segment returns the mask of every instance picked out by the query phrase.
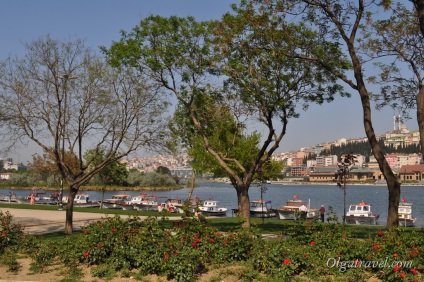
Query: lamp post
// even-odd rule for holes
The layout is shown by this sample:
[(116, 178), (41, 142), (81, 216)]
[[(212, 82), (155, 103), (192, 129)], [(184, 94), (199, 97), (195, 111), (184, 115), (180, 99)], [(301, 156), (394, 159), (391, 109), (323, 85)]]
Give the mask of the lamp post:
[(343, 219), (343, 223), (346, 223), (346, 182), (349, 175), (350, 170), (352, 169), (356, 161), (356, 157), (352, 154), (348, 154), (341, 158), (339, 163), (338, 164), (338, 169), (335, 174), (336, 181), (337, 180), (339, 180), (337, 184), (338, 187), (343, 190), (343, 200), (344, 204)]
[(267, 188), (264, 184), (264, 182), (261, 178), (259, 186), (260, 188), (261, 205), (262, 213), (261, 211), (262, 217), (262, 223), (264, 223), (264, 205), (263, 194), (266, 192)]

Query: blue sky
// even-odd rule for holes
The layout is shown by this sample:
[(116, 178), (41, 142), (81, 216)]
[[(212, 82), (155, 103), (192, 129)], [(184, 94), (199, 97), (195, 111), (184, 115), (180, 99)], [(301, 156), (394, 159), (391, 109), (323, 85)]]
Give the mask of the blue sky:
[[(9, 55), (22, 55), (24, 50), (22, 43), (26, 43), (48, 34), (57, 39), (82, 38), (86, 40), (87, 45), (96, 48), (100, 46), (109, 46), (111, 42), (120, 38), (120, 30), (130, 30), (143, 18), (150, 15), (168, 16), (172, 15), (185, 16), (191, 15), (200, 20), (218, 18), (226, 12), (231, 10), (229, 5), (236, 0), (103, 0), (74, 0), (70, 1), (58, 0), (5, 0), (0, 11), (0, 59), (4, 59)], [(341, 138), (355, 138), (365, 136), (362, 120), (362, 111), (357, 92), (352, 92), (352, 98), (346, 98), (338, 99), (333, 103), (320, 106), (311, 106), (307, 112), (302, 112), (300, 118), (290, 121), (286, 136), (281, 143), (279, 151), (287, 151)], [(388, 108), (382, 111), (373, 111), (374, 130), (379, 134), (393, 129), (393, 110)], [(30, 146), (15, 157), (15, 161), (26, 163), (35, 149)], [(415, 130), (417, 127), (416, 118), (406, 123), (411, 130)]]

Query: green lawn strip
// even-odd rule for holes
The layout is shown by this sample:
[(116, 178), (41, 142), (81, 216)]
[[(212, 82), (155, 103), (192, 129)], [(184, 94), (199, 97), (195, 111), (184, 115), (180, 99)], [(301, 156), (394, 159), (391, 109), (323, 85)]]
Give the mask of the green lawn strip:
[[(261, 234), (271, 234), (284, 236), (291, 231), (295, 230), (300, 232), (304, 231), (308, 223), (304, 221), (282, 220), (274, 218), (268, 218), (264, 219), (260, 218), (251, 218), (251, 225), (258, 229)], [(83, 212), (116, 215), (149, 216), (161, 218), (173, 217), (182, 218), (183, 215), (178, 213), (161, 213), (153, 211), (139, 211), (133, 210), (131, 211), (116, 209), (82, 208), (74, 208), (74, 212)], [(216, 218), (208, 218), (207, 223), (224, 232), (240, 230), (243, 222), (239, 217), (218, 217)], [(387, 226), (377, 225), (346, 225), (346, 228), (352, 233), (355, 238), (362, 239), (367, 239), (375, 236), (379, 230), (385, 231)], [(0, 208), (32, 209), (35, 210), (58, 210), (58, 206), (46, 205), (32, 205), (26, 204), (0, 203)], [(172, 222), (163, 219), (162, 225), (166, 228), (172, 227)], [(414, 229), (414, 228), (399, 227), (405, 231), (403, 232), (408, 232)], [(330, 223), (322, 223), (326, 225)]]

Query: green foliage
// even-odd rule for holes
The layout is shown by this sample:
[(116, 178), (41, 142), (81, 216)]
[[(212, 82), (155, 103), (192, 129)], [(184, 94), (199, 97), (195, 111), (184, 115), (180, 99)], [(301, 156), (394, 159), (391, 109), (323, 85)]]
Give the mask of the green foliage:
[(12, 222), (12, 215), (8, 211), (4, 212), (0, 210), (0, 262), (8, 266), (8, 271), (16, 272), (20, 269), (20, 265), (17, 261), (17, 252), (22, 248), (22, 243), (26, 241), (26, 237), (23, 231), (24, 228), (20, 225)]
[(156, 172), (151, 172), (143, 173), (135, 170), (129, 172), (127, 180), (127, 185), (134, 187), (160, 187), (175, 186), (176, 182), (174, 178), (169, 174), (165, 174)]
[(9, 211), (4, 212), (0, 210), (0, 255), (2, 255), (7, 249), (18, 250), (20, 245), (25, 238), (23, 231), (24, 228), (20, 225), (12, 222), (12, 216)]
[[(117, 160), (110, 163), (101, 169), (94, 177), (100, 183), (104, 185), (121, 185), (128, 176), (128, 172), (126, 168), (126, 164)], [(91, 150), (87, 151), (84, 157), (87, 164), (88, 165), (93, 168), (98, 166), (106, 160), (105, 149), (101, 149), (99, 150)]]

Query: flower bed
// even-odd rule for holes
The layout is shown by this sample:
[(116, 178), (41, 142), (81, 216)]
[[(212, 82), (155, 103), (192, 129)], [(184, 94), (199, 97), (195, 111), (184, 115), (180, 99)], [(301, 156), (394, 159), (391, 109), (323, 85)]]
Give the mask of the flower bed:
[(357, 239), (352, 236), (344, 225), (336, 223), (323, 224), (316, 222), (309, 222), (300, 229), (301, 222), (292, 226), (285, 236), (275, 239), (264, 240), (254, 227), (248, 230), (240, 229), (224, 233), (206, 223), (200, 223), (194, 219), (188, 219), (190, 224), (173, 228), (164, 228), (166, 220), (159, 220), (152, 218), (142, 221), (135, 217), (124, 220), (118, 216), (87, 225), (80, 233), (65, 237), (59, 241), (42, 240), (31, 236), (24, 236), (21, 229), (11, 223), (10, 215), (0, 213), (2, 225), (0, 231), (2, 262), (12, 271), (17, 268), (12, 254), (18, 252), (32, 258), (32, 270), (40, 272), (52, 265), (59, 264), (68, 269), (67, 276), (75, 278), (81, 277), (83, 270), (90, 266), (92, 276), (107, 280), (117, 277), (132, 277), (140, 279), (147, 275), (157, 275), (178, 281), (195, 281), (201, 274), (218, 267), (240, 264), (250, 270), (239, 274), (241, 279), (253, 281), (291, 281), (300, 277), (305, 280), (316, 281), (322, 278), (349, 281), (363, 281), (373, 277), (386, 281), (422, 281), (424, 242), (423, 230), (417, 229), (405, 233), (402, 228), (391, 232), (381, 230), (374, 236), (367, 239)]

